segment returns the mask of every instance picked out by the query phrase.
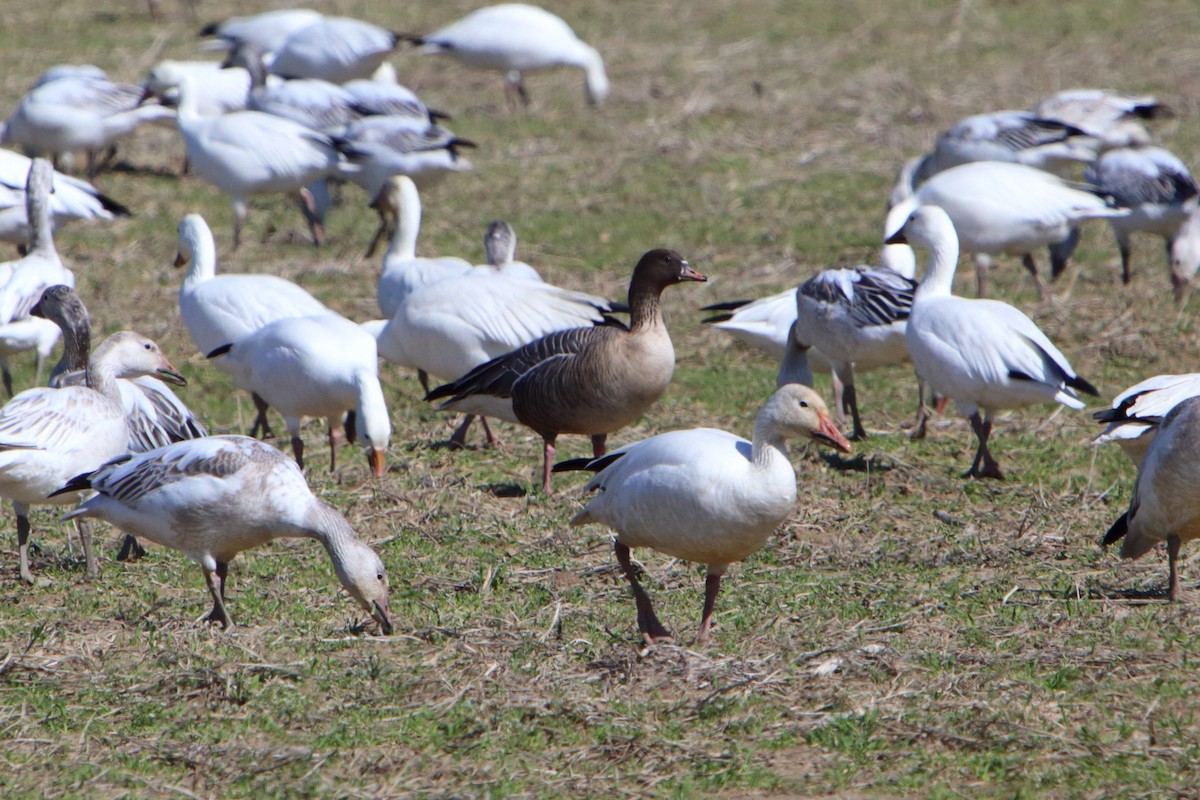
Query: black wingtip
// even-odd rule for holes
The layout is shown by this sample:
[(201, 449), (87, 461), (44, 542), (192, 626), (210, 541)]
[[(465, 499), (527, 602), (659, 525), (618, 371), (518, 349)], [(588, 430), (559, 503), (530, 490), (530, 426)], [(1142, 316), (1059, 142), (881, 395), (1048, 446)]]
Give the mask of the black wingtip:
[(565, 460), (554, 464), (551, 469), (552, 473), (559, 473), (573, 471), (581, 471), (588, 470), (592, 462), (597, 459), (588, 457)]
[(396, 42), (406, 42), (415, 46), (419, 46), (425, 44), (425, 40), (423, 36), (419, 35), (393, 31), (392, 34)]
[(227, 343), (218, 347), (206, 354), (206, 359), (211, 359), (226, 355), (230, 352), (233, 346), (233, 343)]
[(217, 22), (213, 22), (207, 24), (200, 29), (197, 35), (202, 37), (206, 36), (217, 36), (221, 23)]
[(129, 208), (110, 197), (102, 193), (97, 193), (96, 198), (104, 209), (115, 216), (120, 217), (132, 217), (133, 213)]
[(701, 308), (700, 311), (710, 311), (731, 312), (741, 308), (753, 301), (747, 300), (735, 300), (711, 304)]
[(457, 393), (456, 383), (447, 383), (434, 388), (427, 392), (424, 398), (425, 402), (432, 402), (438, 400), (455, 396)]
[(1115, 521), (1103, 538), (1101, 543), (1102, 547), (1108, 547), (1124, 537), (1128, 532), (1128, 513), (1124, 513)]
[(1069, 387), (1097, 397), (1101, 396), (1098, 389), (1084, 378), (1077, 376), (1072, 376), (1067, 379), (1066, 384)]
[(735, 316), (731, 313), (725, 313), (704, 318), (701, 322), (707, 324), (725, 322), (731, 320)]

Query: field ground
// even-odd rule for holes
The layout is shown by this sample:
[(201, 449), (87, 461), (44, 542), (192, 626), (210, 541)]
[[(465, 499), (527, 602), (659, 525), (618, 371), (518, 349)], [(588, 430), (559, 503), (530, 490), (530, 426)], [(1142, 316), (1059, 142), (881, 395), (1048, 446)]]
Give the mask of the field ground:
[[(394, 428), (388, 476), (375, 482), (357, 452), (332, 476), (322, 469), (324, 432), (307, 427), (314, 490), (343, 510), (390, 568), (396, 636), (372, 637), (314, 544), (284, 542), (243, 556), (231, 569), (232, 633), (194, 625), (208, 598), (198, 568), (160, 548), (135, 565), (114, 563), (107, 533), (100, 577), (90, 582), (51, 511), (35, 515), (37, 587), (17, 581), (13, 523), (5, 516), (0, 584), (0, 793), (13, 797), (578, 797), (582, 796), (1095, 797), (1193, 796), (1200, 779), (1196, 601), (1165, 605), (1163, 554), (1123, 565), (1096, 542), (1129, 500), (1134, 470), (1119, 452), (1086, 446), (1095, 429), (1087, 413), (1032, 407), (1000, 420), (994, 446), (1011, 479), (1003, 483), (963, 481), (974, 442), (963, 420), (940, 420), (919, 444), (902, 434), (915, 402), (912, 374), (900, 368), (865, 375), (859, 388), (870, 436), (850, 458), (797, 448), (800, 506), (762, 552), (730, 572), (709, 646), (692, 649), (703, 589), (702, 568), (641, 553), (648, 588), (681, 644), (643, 649), (605, 530), (566, 527), (579, 502), (578, 479), (564, 478), (550, 498), (533, 489), (541, 443), (527, 431), (504, 427), (502, 451), (442, 449), (453, 422), (422, 404), (414, 376), (384, 369)], [(1159, 95), (1179, 112), (1157, 132), (1188, 163), (1200, 166), (1200, 19), (1190, 5), (1168, 2), (738, 2), (558, 3), (550, 4), (605, 55), (614, 92), (603, 109), (587, 109), (577, 74), (534, 75), (530, 113), (507, 111), (498, 78), (400, 52), (393, 59), (404, 81), (454, 116), (454, 131), (479, 143), (474, 172), (454, 177), (427, 194), (420, 252), (480, 258), (487, 221), (504, 216), (521, 235), (520, 255), (560, 284), (619, 296), (637, 257), (652, 246), (675, 247), (713, 281), (670, 290), (665, 301), (679, 359), (675, 382), (661, 402), (617, 443), (677, 427), (709, 424), (748, 434), (755, 409), (774, 387), (774, 366), (700, 325), (700, 305), (779, 291), (826, 265), (874, 259), (893, 171), (962, 115), (1031, 104), (1056, 89), (1091, 85)], [(219, 432), (246, 430), (253, 407), (194, 352), (176, 312), (175, 225), (186, 212), (203, 212), (217, 235), (221, 270), (281, 273), (358, 320), (373, 316), (377, 261), (361, 256), (375, 220), (351, 186), (331, 216), (326, 247), (313, 249), (289, 200), (254, 200), (245, 245), (232, 253), (229, 203), (201, 180), (175, 177), (182, 150), (170, 131), (147, 130), (121, 146), (118, 166), (96, 182), (138, 213), (112, 226), (75, 224), (58, 239), (97, 324), (107, 332), (128, 326), (157, 338), (193, 382), (185, 397)], [(1107, 399), (1139, 378), (1200, 365), (1195, 300), (1174, 309), (1159, 244), (1139, 241), (1134, 284), (1123, 289), (1109, 232), (1095, 226), (1052, 303), (1042, 306), (1020, 266), (1008, 261), (994, 272), (994, 294), (1028, 310)], [(197, 24), (258, 8), (229, 2), (163, 2), (164, 21), (151, 23), (141, 2), (8, 4), (0, 31), (0, 113), (7, 113), (40, 71), (57, 62), (92, 62), (131, 82), (160, 57), (198, 57)], [(320, 8), (415, 32), (452, 20), (475, 3), (326, 2)], [(563, 458), (584, 454), (585, 441), (561, 440)], [(1183, 566), (1185, 585), (1196, 595), (1195, 569)], [(970, 295), (974, 278), (965, 267), (958, 286)]]

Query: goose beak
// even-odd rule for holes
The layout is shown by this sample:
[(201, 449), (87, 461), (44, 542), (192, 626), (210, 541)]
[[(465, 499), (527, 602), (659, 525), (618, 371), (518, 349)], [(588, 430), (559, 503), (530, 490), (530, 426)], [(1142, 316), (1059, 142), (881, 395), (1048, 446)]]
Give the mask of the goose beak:
[(903, 227), (894, 233), (885, 240), (885, 244), (889, 245), (902, 244), (909, 244), (904, 232), (904, 228)]
[(837, 428), (830, 417), (822, 414), (818, 426), (811, 434), (814, 440), (827, 444), (845, 453), (852, 453), (852, 445)]
[(379, 623), (381, 631), (385, 635), (392, 635), (394, 628), (390, 618), (388, 608), (386, 602), (375, 601), (372, 606), (371, 616)]
[(693, 269), (685, 262), (680, 273), (680, 281), (690, 281), (707, 282), (707, 277)]
[(187, 262), (186, 258), (182, 252), (178, 252), (173, 262), (173, 266), (176, 268), (180, 268), (184, 266)]
[(164, 358), (162, 363), (156, 371), (157, 376), (162, 380), (171, 384), (182, 387), (187, 385), (186, 379)]
[(367, 454), (368, 461), (373, 475), (378, 478), (383, 477), (386, 471), (384, 460), (384, 452), (382, 448), (372, 447)]

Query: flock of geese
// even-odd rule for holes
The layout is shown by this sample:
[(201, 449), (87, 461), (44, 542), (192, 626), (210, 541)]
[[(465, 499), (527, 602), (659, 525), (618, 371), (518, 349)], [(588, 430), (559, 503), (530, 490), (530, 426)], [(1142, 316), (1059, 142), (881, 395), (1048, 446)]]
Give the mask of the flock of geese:
[[(503, 220), (490, 224), (485, 239), (487, 263), (418, 255), (421, 186), (471, 166), (459, 151), (474, 146), (442, 126), (446, 116), (397, 83), (386, 59), (401, 42), (503, 74), (510, 97), (528, 103), (523, 73), (565, 65), (583, 70), (587, 100), (602, 103), (610, 88), (601, 57), (559, 18), (531, 5), (485, 7), (429, 35), (397, 34), (368, 23), (298, 8), (236, 18), (203, 29), (224, 62), (163, 61), (137, 86), (116, 85), (94, 66), (49, 69), (9, 115), (0, 138), (35, 157), (0, 149), (0, 237), (21, 247), (21, 258), (0, 265), (0, 358), (33, 349), (41, 366), (61, 336), (64, 352), (46, 387), (25, 390), (0, 408), (0, 496), (11, 500), (17, 522), (20, 578), (29, 582), (30, 506), (72, 504), (89, 575), (97, 572), (89, 520), (104, 519), (132, 535), (179, 550), (202, 567), (214, 605), (203, 619), (232, 626), (225, 598), (229, 562), (239, 553), (279, 537), (314, 538), (326, 548), (342, 586), (384, 633), (391, 633), (386, 569), (341, 513), (313, 495), (304, 477), (303, 418), (327, 421), (332, 471), (341, 444), (358, 443), (374, 477), (383, 477), (392, 429), (378, 359), (416, 370), (428, 400), (466, 416), (449, 443), (460, 447), (478, 416), (489, 444), (497, 444), (488, 417), (523, 425), (543, 437), (542, 488), (549, 494), (553, 473), (588, 470), (590, 499), (571, 524), (599, 523), (615, 530), (614, 553), (635, 597), (638, 629), (650, 644), (671, 637), (638, 579), (630, 548), (645, 547), (708, 566), (699, 642), (707, 640), (722, 576), (730, 565), (755, 553), (794, 507), (798, 487), (784, 444), (790, 438), (852, 450), (833, 418), (849, 418), (853, 439), (866, 438), (856, 380), (880, 366), (911, 362), (918, 380), (917, 416), (909, 436), (926, 435), (927, 390), (968, 417), (978, 442), (968, 477), (1003, 478), (989, 443), (997, 411), (1052, 402), (1081, 410), (1080, 393), (1099, 394), (1021, 309), (984, 296), (992, 256), (1020, 256), (1044, 299), (1051, 295), (1035, 259), (1047, 247), (1053, 280), (1064, 270), (1086, 221), (1107, 219), (1118, 243), (1125, 281), (1130, 281), (1129, 236), (1142, 231), (1164, 239), (1175, 295), (1183, 297), (1200, 262), (1199, 189), (1181, 160), (1151, 142), (1145, 123), (1169, 111), (1153, 99), (1089, 90), (1062, 92), (1031, 109), (970, 116), (938, 136), (933, 150), (901, 167), (884, 224), (880, 265), (826, 270), (774, 298), (715, 304), (709, 323), (780, 361), (778, 389), (758, 411), (751, 440), (707, 428), (668, 432), (608, 452), (607, 437), (647, 413), (671, 382), (676, 357), (661, 309), (667, 287), (707, 280), (673, 250), (651, 249), (635, 264), (624, 303), (549, 284), (516, 256), (516, 232)], [(212, 436), (168, 385), (184, 382), (154, 342), (131, 331), (111, 335), (92, 351), (87, 310), (54, 246), (53, 229), (78, 218), (107, 220), (130, 212), (86, 181), (58, 172), (49, 160), (85, 152), (90, 174), (102, 166), (113, 143), (146, 122), (178, 129), (189, 170), (231, 198), (236, 248), (254, 194), (294, 193), (317, 243), (329, 208), (329, 180), (362, 186), (382, 221), (374, 241), (388, 240), (376, 293), (381, 318), (360, 324), (335, 313), (295, 283), (267, 274), (218, 274), (214, 236), (202, 216), (189, 214), (178, 225), (179, 311), (196, 349), (252, 396), (258, 413), (249, 436)], [(1132, 559), (1168, 541), (1171, 599), (1178, 595), (1176, 560), (1181, 542), (1200, 535), (1200, 511), (1189, 490), (1200, 423), (1200, 375), (1156, 376), (1124, 392), (1097, 418), (1108, 426), (1096, 442), (1118, 441), (1140, 466), (1134, 500), (1106, 537)], [(976, 260), (979, 299), (954, 296), (951, 287), (961, 250)], [(555, 463), (561, 435), (587, 436), (592, 456)], [(271, 437), (270, 408), (284, 417), (293, 457), (255, 437)], [(812, 389), (814, 368), (832, 373), (835, 414)], [(918, 282), (914, 247), (929, 256)]]

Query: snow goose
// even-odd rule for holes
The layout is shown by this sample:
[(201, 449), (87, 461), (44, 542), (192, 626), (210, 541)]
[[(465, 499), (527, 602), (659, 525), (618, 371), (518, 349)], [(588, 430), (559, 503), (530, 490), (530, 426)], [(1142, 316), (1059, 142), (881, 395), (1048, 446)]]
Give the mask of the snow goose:
[(106, 79), (67, 76), (38, 86), (23, 96), (5, 124), (2, 143), (19, 145), (32, 155), (49, 155), (56, 159), (60, 154), (84, 151), (88, 152), (88, 175), (94, 174), (98, 166), (95, 155), (108, 147), (117, 139), (130, 134), (145, 122), (167, 120), (175, 115), (172, 111), (159, 105), (139, 105), (144, 93), (140, 87), (112, 83)]
[(89, 490), (96, 493), (67, 514), (65, 518), (99, 518), (137, 536), (180, 551), (202, 567), (214, 604), (211, 612), (200, 620), (233, 626), (225, 601), (228, 565), (238, 553), (282, 537), (315, 539), (325, 547), (340, 582), (353, 599), (378, 622), (383, 633), (392, 633), (385, 566), (371, 547), (357, 538), (345, 516), (313, 495), (298, 467), (273, 447), (243, 436), (216, 436), (176, 443), (141, 454), (123, 456), (73, 478), (59, 490), (74, 494)]
[(1135, 146), (1149, 143), (1150, 137), (1141, 121), (1172, 117), (1172, 110), (1152, 96), (1135, 96), (1095, 89), (1072, 89), (1059, 92), (1039, 102), (1033, 112), (1039, 116), (1053, 118), (1082, 129), (1090, 136), (1100, 140), (1104, 148)]
[[(308, 185), (337, 174), (346, 166), (330, 138), (296, 122), (256, 111), (241, 111), (214, 117), (202, 117), (197, 106), (193, 78), (186, 73), (179, 76), (178, 127), (185, 143), (188, 160), (195, 173), (231, 197), (234, 213), (234, 249), (238, 246), (247, 211), (247, 200), (250, 195), (299, 191)], [(314, 242), (319, 245), (324, 228), (308, 197), (303, 205)]]
[(1078, 410), (1084, 407), (1074, 390), (1099, 395), (1094, 386), (1076, 374), (1065, 357), (1027, 316), (1012, 306), (998, 301), (955, 297), (950, 293), (958, 255), (958, 243), (953, 222), (941, 207), (925, 205), (915, 210), (889, 242), (916, 244), (931, 251), (930, 266), (916, 289), (906, 329), (907, 347), (916, 371), (938, 394), (953, 399), (961, 413), (968, 417), (980, 443), (967, 477), (1004, 477), (987, 447), (995, 410), (1054, 401)]
[(36, 364), (35, 383), (40, 384), (45, 364), (61, 337), (59, 329), (54, 323), (35, 317), (28, 317), (0, 326), (0, 378), (9, 397), (14, 394), (11, 372), (9, 368), (9, 358), (14, 355), (32, 350), (36, 352)]
[(1200, 373), (1172, 375), (1158, 375), (1131, 386), (1113, 400), (1111, 408), (1095, 412), (1093, 416), (1098, 422), (1106, 424), (1105, 430), (1093, 440), (1094, 446), (1115, 441), (1136, 465), (1141, 466), (1163, 418), (1182, 401), (1200, 394)]
[(380, 233), (385, 228), (389, 217), (392, 225), (392, 237), (382, 262), (382, 270), (377, 285), (377, 301), (383, 316), (390, 319), (408, 296), (420, 286), (447, 278), (465, 275), (472, 269), (472, 265), (464, 259), (454, 257), (420, 258), (415, 254), (422, 213), (419, 192), (414, 182), (407, 176), (399, 175), (389, 178), (374, 204), (381, 217)]
[[(129, 432), (116, 383), (117, 377), (141, 374), (157, 374), (181, 384), (183, 380), (152, 341), (130, 331), (112, 335), (96, 349), (88, 363), (85, 386), (70, 386), (59, 389), (35, 388), (20, 393), (0, 409), (0, 496), (11, 501), (17, 520), (20, 575), (26, 582), (33, 583), (28, 561), (29, 507), (33, 504), (74, 502), (74, 497), (47, 498), (73, 476), (96, 467), (127, 450)], [(88, 572), (95, 575), (96, 567), (89, 531), (82, 531)]]
[(697, 641), (702, 645), (707, 639), (721, 580), (730, 563), (741, 561), (756, 552), (793, 509), (797, 497), (796, 476), (786, 452), (785, 441), (792, 438), (813, 440), (849, 453), (852, 448), (833, 423), (821, 398), (807, 387), (792, 383), (777, 390), (757, 414), (752, 442), (722, 430), (699, 428), (665, 433), (625, 446), (599, 459), (579, 459), (555, 465), (555, 472), (581, 468), (596, 472), (583, 491), (596, 493), (571, 521), (571, 526), (598, 523), (615, 530), (614, 551), (636, 601), (638, 628), (650, 645), (672, 636), (657, 617), (631, 563), (630, 548), (649, 547), (669, 556), (707, 564), (704, 607)]
[(796, 318), (794, 334), (798, 342), (818, 349), (830, 363), (834, 374), (842, 386), (840, 397), (843, 412), (849, 411), (853, 421), (853, 436), (857, 439), (867, 438), (858, 409), (855, 385), (855, 370), (908, 361), (905, 327), (912, 305), (915, 282), (887, 269), (859, 266), (825, 270), (805, 281), (795, 290)]
[(1057, 119), (1040, 117), (1030, 112), (1011, 110), (974, 115), (963, 119), (938, 135), (929, 165), (925, 169), (931, 175), (961, 164), (979, 161), (996, 161), (1020, 163), (1043, 170), (1056, 171), (1077, 162), (1093, 160), (1098, 150), (1099, 142), (1087, 136), (1085, 131)]
[(542, 278), (535, 268), (524, 262), (515, 260), (517, 237), (514, 229), (507, 221), (497, 220), (490, 223), (484, 237), (486, 266), (495, 269), (505, 276), (521, 280), (542, 282)]
[(304, 8), (269, 11), (253, 15), (233, 17), (225, 21), (208, 24), (201, 29), (199, 36), (216, 37), (218, 49), (228, 49), (240, 42), (249, 42), (266, 54), (272, 54), (281, 47), (288, 38), (298, 31), (322, 19), (322, 14), (316, 10)]
[[(666, 389), (674, 370), (674, 351), (661, 311), (661, 294), (668, 286), (685, 281), (707, 281), (674, 251), (657, 248), (644, 254), (635, 267), (629, 287), (630, 328), (617, 323), (591, 327), (576, 327), (550, 334), (478, 366), (454, 382), (433, 390), (426, 399), (448, 398), (441, 408), (464, 410), (475, 396), (511, 402), (516, 420), (536, 431), (544, 440), (543, 488), (548, 494), (557, 435), (566, 433), (591, 436), (594, 457), (604, 456), (607, 434), (628, 425), (646, 412)], [(538, 284), (522, 282), (527, 292)], [(434, 289), (448, 284), (444, 281), (429, 288)]]
[(517, 94), (526, 106), (530, 102), (522, 81), (522, 73), (560, 67), (574, 67), (584, 70), (586, 97), (591, 104), (600, 104), (608, 95), (609, 83), (601, 56), (595, 49), (581, 41), (565, 21), (544, 9), (527, 4), (509, 3), (478, 9), (459, 20), (428, 35), (403, 37), (421, 46), (421, 53), (446, 55), (470, 67), (505, 72), (506, 89)]
[[(1055, 176), (1021, 164), (998, 162), (973, 162), (937, 173), (919, 187), (913, 196), (897, 204), (889, 211), (885, 225), (885, 237), (897, 231), (914, 209), (926, 204), (942, 207), (952, 221), (962, 248), (976, 256), (978, 291), (981, 296), (986, 293), (986, 265), (977, 256), (1002, 253), (1021, 256), (1043, 299), (1049, 298), (1048, 291), (1039, 274), (1032, 253), (1043, 246), (1063, 244), (1078, 236), (1078, 226), (1088, 220), (1128, 215), (1128, 209), (1116, 209), (1094, 194), (1074, 188)], [(1060, 273), (1063, 265), (1055, 263), (1054, 274)]]
[[(330, 313), (327, 308), (296, 284), (276, 276), (261, 274), (216, 274), (216, 251), (211, 231), (201, 216), (192, 213), (179, 223), (176, 267), (190, 264), (179, 291), (179, 307), (186, 328), (200, 353), (206, 354), (223, 345), (235, 341), (278, 319)], [(255, 401), (258, 412), (251, 434), (272, 435), (266, 416), (267, 404), (256, 394)], [(219, 359), (215, 364), (224, 370), (225, 366)]]
[(363, 188), (371, 199), (377, 198), (388, 178), (397, 175), (408, 175), (422, 188), (434, 185), (449, 173), (472, 170), (472, 163), (460, 154), (460, 149), (476, 147), (473, 142), (456, 137), (450, 130), (423, 120), (405, 116), (369, 116), (353, 122), (337, 134), (334, 142), (357, 169), (344, 177)]
[[(1182, 300), (1192, 276), (1200, 265), (1200, 226), (1187, 224), (1188, 218), (1197, 214), (1197, 199), (1200, 189), (1187, 167), (1178, 157), (1163, 148), (1146, 146), (1135, 148), (1119, 148), (1106, 151), (1086, 169), (1084, 179), (1112, 198), (1120, 206), (1131, 209), (1130, 215), (1109, 219), (1121, 255), (1123, 283), (1131, 280), (1130, 257), (1130, 238), (1135, 231), (1157, 235), (1165, 240), (1172, 282), (1177, 300)], [(1189, 241), (1177, 243), (1181, 236), (1189, 237)]]
[(30, 316), (29, 312), (46, 287), (59, 284), (74, 286), (74, 274), (61, 262), (53, 241), (50, 199), (54, 170), (49, 162), (41, 158), (32, 160), (26, 186), (26, 214), (31, 226), (28, 253), (20, 259), (0, 264), (0, 325)]
[(447, 114), (430, 108), (410, 89), (402, 85), (367, 79), (359, 79), (343, 83), (341, 87), (353, 97), (355, 106), (363, 116), (391, 116), (408, 117), (433, 123), (448, 118)]
[(321, 315), (277, 320), (231, 343), (216, 348), (207, 356), (226, 362), (236, 384), (254, 393), (284, 415), (296, 460), (303, 467), (303, 442), (299, 435), (302, 416), (322, 417), (328, 421), (331, 472), (336, 468), (336, 453), (340, 438), (337, 429), (347, 412), (351, 415), (346, 422), (346, 439), (353, 440), (356, 429), (374, 476), (384, 475), (384, 458), (391, 431), (389, 415), (378, 376), (378, 359), (375, 338), (360, 326), (336, 314), (327, 312)]
[(248, 109), (287, 118), (314, 130), (330, 132), (342, 128), (361, 115), (356, 109), (354, 96), (336, 84), (321, 79), (291, 79), (268, 84), (268, 76), (262, 52), (250, 43), (239, 43), (230, 52), (222, 65), (227, 68), (243, 68), (249, 75), (250, 81), (245, 102)]
[(216, 116), (246, 109), (248, 96), (251, 90), (251, 77), (247, 69), (230, 66), (226, 67), (220, 62), (164, 60), (154, 65), (148, 72), (142, 84), (143, 93), (161, 97), (170, 102), (178, 103), (178, 87), (185, 73), (191, 77), (197, 112), (202, 116)]
[(1111, 527), (1102, 540), (1105, 547), (1122, 540), (1121, 558), (1138, 559), (1164, 540), (1167, 544), (1169, 566), (1168, 601), (1178, 600), (1180, 592), (1177, 564), (1181, 543), (1200, 537), (1200, 492), (1195, 491), (1200, 482), (1197, 466), (1200, 449), (1200, 398), (1192, 397), (1179, 402), (1165, 417), (1140, 466), (1129, 508)]
[(356, 79), (369, 78), (381, 65), (395, 47), (398, 40), (397, 35), (376, 25), (355, 19), (342, 17), (323, 17), (295, 31), (275, 50), (270, 65), (271, 72), (287, 79), (302, 78), (315, 78), (339, 84)]
[[(73, 220), (110, 219), (130, 216), (129, 208), (98, 191), (91, 183), (56, 171), (53, 175), (53, 187), (49, 198), (52, 228), (56, 230), (62, 225)], [(0, 240), (24, 247), (28, 246), (31, 233), (25, 190), (25, 186), (31, 165), (31, 158), (10, 150), (0, 149)]]

